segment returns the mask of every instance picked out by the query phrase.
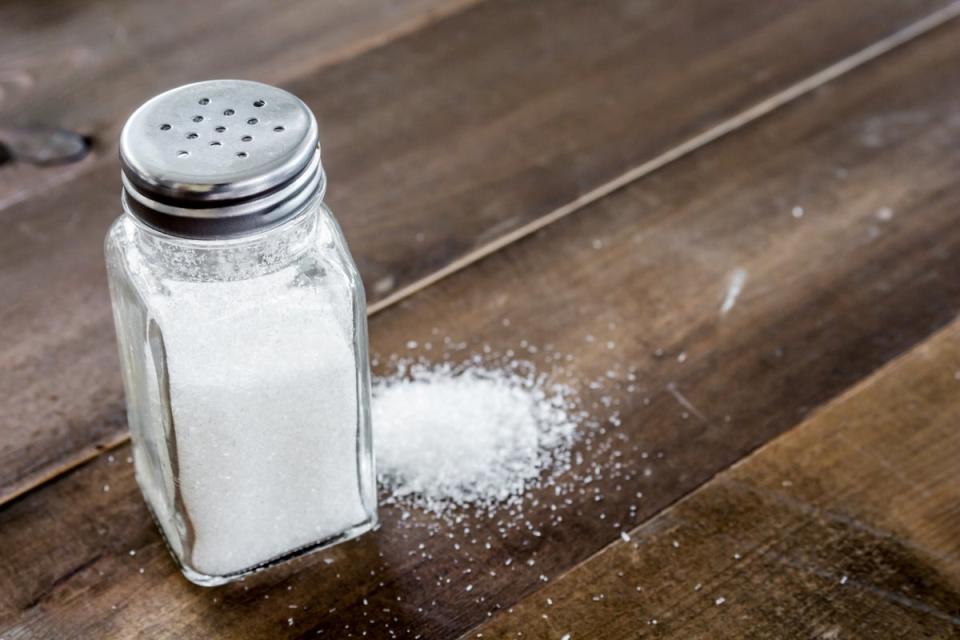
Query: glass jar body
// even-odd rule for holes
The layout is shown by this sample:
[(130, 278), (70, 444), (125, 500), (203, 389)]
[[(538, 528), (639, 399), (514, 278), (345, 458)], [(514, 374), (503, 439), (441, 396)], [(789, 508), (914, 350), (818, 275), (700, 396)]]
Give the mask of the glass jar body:
[(278, 561), (357, 536), (376, 524), (376, 493), (370, 422), (366, 314), (363, 286), (336, 221), (318, 198), (286, 223), (254, 234), (230, 240), (189, 240), (150, 229), (126, 211), (112, 226), (106, 238), (106, 256), (137, 480), (170, 549), (189, 580), (204, 585), (221, 584)]

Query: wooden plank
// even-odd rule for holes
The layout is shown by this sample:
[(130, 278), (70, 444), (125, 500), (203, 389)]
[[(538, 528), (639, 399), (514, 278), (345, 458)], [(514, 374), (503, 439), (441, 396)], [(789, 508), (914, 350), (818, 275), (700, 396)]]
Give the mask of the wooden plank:
[(127, 115), (148, 97), (179, 84), (215, 77), (243, 77), (281, 84), (381, 45), (471, 4), (474, 0), (415, 0), (398, 4), (383, 0), (323, 3), (288, 0), (266, 3), (247, 0), (229, 0), (211, 8), (180, 0), (160, 3), (111, 0), (81, 6), (65, 0), (40, 3), (18, 0), (0, 5), (0, 142), (20, 128), (40, 125), (64, 128), (92, 138), (96, 155), (82, 164), (40, 169), (21, 165), (5, 167), (0, 173), (0, 209), (79, 176), (106, 162), (113, 166), (120, 129)]
[(956, 426), (960, 418), (960, 321), (955, 323), (773, 442), (589, 560), (468, 635), (477, 638), (711, 638), (955, 638), (960, 632), (960, 433)]
[[(764, 111), (750, 108), (802, 80), (945, 4), (937, 0), (884, 0), (883, 6), (851, 2), (842, 8), (827, 0), (772, 4), (758, 0), (740, 0), (728, 6), (663, 0), (642, 5), (612, 1), (601, 8), (572, 1), (503, 2), (484, 3), (357, 58), (288, 84), (320, 113), (331, 184), (330, 201), (339, 214), (374, 304), (466, 258), (553, 213), (563, 212), (617, 177), (665, 157), (691, 136), (701, 142), (746, 108), (750, 118)], [(12, 233), (0, 236), (0, 296), (16, 303), (0, 309), (0, 396), (7, 398), (0, 417), (0, 500), (7, 499), (125, 439), (121, 394), (100, 250), (103, 231), (116, 212), (117, 168), (110, 159), (92, 169), (82, 178), (3, 211)]]
[[(454, 637), (612, 543), (618, 536), (671, 504), (955, 317), (960, 307), (960, 213), (957, 105), (960, 98), (960, 24), (951, 24), (581, 212), (416, 295), (371, 320), (373, 347), (382, 354), (403, 353), (408, 340), (437, 342), (434, 350), (414, 352), (441, 359), (442, 336), (467, 343), (463, 357), (489, 344), (497, 352), (520, 348), (522, 340), (574, 356), (572, 363), (554, 362), (542, 351), (529, 356), (545, 372), (579, 385), (583, 405), (602, 420), (605, 395), (619, 412), (621, 426), (592, 432), (591, 446), (580, 445), (582, 475), (595, 464), (605, 471), (584, 491), (559, 504), (550, 492), (535, 492), (511, 528), (471, 513), (453, 527), (416, 511), (406, 520), (396, 508), (381, 509), (383, 528), (370, 536), (214, 591), (191, 587), (179, 576), (142, 504), (123, 447), (0, 509), (0, 549), (17, 550), (0, 561), (0, 628), (23, 635), (194, 637), (373, 636)], [(587, 384), (610, 371), (617, 378), (596, 390)], [(735, 301), (729, 284), (734, 273), (746, 277)], [(637, 376), (633, 393), (623, 374), (629, 370)], [(615, 450), (620, 467), (609, 466)]]
[[(124, 420), (118, 399), (119, 381), (109, 331), (100, 245), (107, 223), (118, 212), (117, 141), (124, 118), (146, 98), (172, 86), (211, 77), (246, 77), (281, 84), (384, 44), (468, 6), (475, 0), (415, 0), (398, 5), (384, 0), (338, 3), (229, 1), (211, 12), (190, 2), (131, 2), (111, 0), (81, 7), (61, 0), (39, 3), (27, 1), (2, 3), (0, 18), (0, 142), (21, 127), (42, 125), (76, 131), (92, 138), (95, 150), (80, 163), (44, 168), (12, 163), (0, 166), (0, 210), (8, 227), (0, 237), (0, 388), (6, 397), (0, 411), (0, 503), (60, 472), (64, 460), (73, 465), (123, 438)], [(95, 412), (100, 417), (79, 426)]]

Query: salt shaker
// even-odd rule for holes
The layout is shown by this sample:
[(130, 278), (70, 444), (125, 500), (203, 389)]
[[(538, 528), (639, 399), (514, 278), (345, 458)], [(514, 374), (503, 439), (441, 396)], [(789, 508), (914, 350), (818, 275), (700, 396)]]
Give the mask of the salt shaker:
[(149, 100), (130, 117), (121, 133), (122, 213), (108, 231), (105, 250), (137, 480), (170, 549), (188, 579), (200, 585), (219, 585), (284, 559), (357, 536), (376, 525), (375, 475), (371, 439), (365, 298), (362, 284), (336, 220), (322, 202), (325, 186), (315, 117), (304, 103), (286, 91), (253, 81), (219, 80), (181, 86)]

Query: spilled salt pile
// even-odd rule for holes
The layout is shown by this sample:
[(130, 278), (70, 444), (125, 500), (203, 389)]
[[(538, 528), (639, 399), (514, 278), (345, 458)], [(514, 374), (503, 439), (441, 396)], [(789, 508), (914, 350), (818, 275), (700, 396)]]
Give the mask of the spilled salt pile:
[(577, 418), (567, 387), (547, 384), (544, 376), (536, 376), (530, 368), (486, 368), (479, 365), (417, 364), (410, 366), (402, 365), (396, 375), (375, 382), (373, 397), (373, 418), (377, 463), (381, 484), (390, 494), (386, 502), (406, 502), (439, 514), (453, 507), (472, 505), (490, 508), (497, 504), (516, 503), (525, 491), (540, 485), (549, 477), (569, 467), (569, 451), (575, 432)]

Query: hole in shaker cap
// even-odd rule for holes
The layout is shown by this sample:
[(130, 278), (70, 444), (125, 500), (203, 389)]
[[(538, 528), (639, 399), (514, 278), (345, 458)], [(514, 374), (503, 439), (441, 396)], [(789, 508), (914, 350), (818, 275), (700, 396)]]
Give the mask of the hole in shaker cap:
[(203, 116), (199, 115), (196, 115), (192, 118), (193, 122), (198, 123), (203, 121)]
[(212, 146), (216, 147), (221, 146), (221, 142), (219, 141), (212, 141), (209, 143), (211, 147)]
[(272, 130), (275, 132), (282, 132), (286, 129), (282, 126), (277, 126)]
[(253, 104), (254, 107), (262, 107), (265, 105), (265, 101), (261, 99), (257, 99)]
[(171, 129), (171, 125), (169, 124), (163, 123), (165, 124), (161, 124), (159, 128), (163, 131), (167, 131)]
[(198, 136), (198, 134), (194, 132), (191, 132), (186, 135), (187, 140), (188, 139), (196, 139)]
[(257, 118), (251, 118), (247, 120), (247, 124), (250, 125), (255, 125), (259, 122)]
[(248, 157), (248, 154), (246, 152), (242, 151), (236, 153), (236, 156), (240, 158), (244, 158)]
[(221, 125), (222, 126), (217, 126), (215, 129), (216, 132), (222, 133), (226, 131), (227, 129), (226, 127)]
[(189, 156), (189, 152), (185, 150), (179, 150), (177, 154), (178, 157), (183, 158)]
[(229, 109), (224, 110), (223, 114), (226, 116), (231, 116), (235, 114), (235, 110), (233, 109), (227, 108)]
[(253, 140), (252, 136), (246, 135), (241, 138), (241, 140), (245, 142), (249, 142)]
[(201, 105), (207, 105), (210, 103), (210, 99), (208, 98), (202, 98), (197, 102)]

